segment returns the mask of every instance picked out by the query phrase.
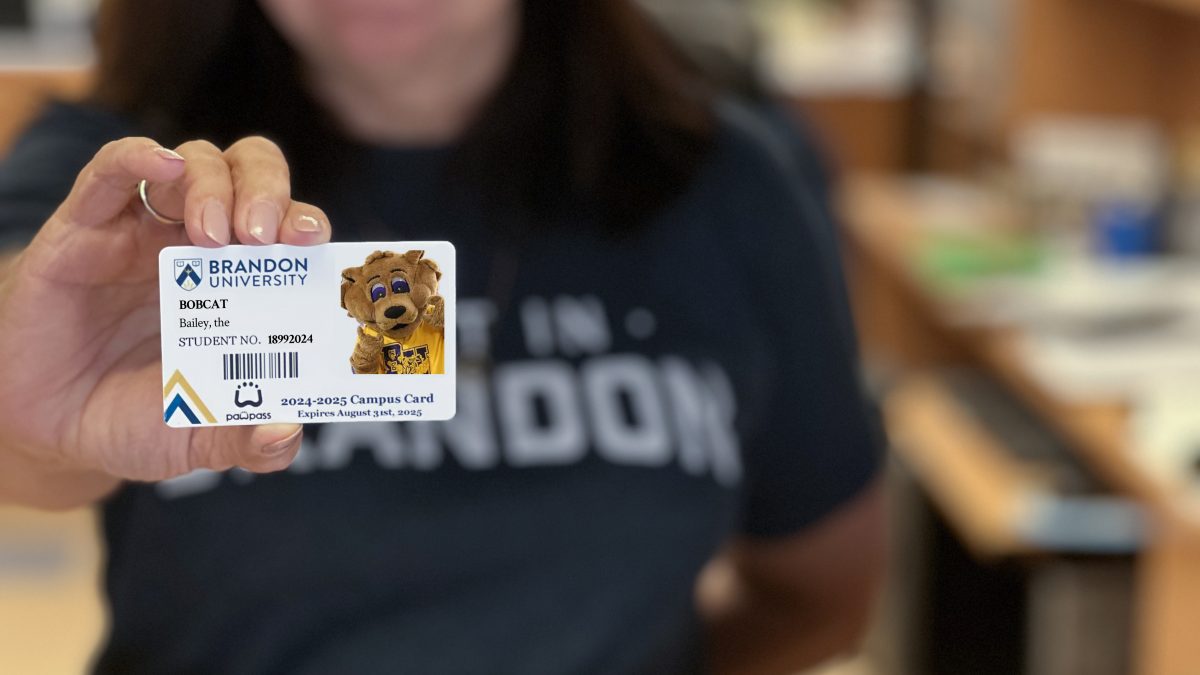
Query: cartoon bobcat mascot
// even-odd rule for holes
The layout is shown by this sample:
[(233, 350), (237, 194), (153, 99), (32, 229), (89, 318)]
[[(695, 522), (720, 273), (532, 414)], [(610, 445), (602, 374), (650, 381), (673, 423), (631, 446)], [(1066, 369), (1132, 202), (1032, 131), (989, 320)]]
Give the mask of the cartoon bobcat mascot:
[(444, 299), (437, 294), (441, 271), (434, 261), (423, 257), (424, 251), (412, 250), (402, 254), (386, 251), (377, 251), (369, 255), (362, 266), (348, 268), (342, 272), (341, 305), (359, 324), (356, 346), (349, 361), (356, 374), (444, 374)]

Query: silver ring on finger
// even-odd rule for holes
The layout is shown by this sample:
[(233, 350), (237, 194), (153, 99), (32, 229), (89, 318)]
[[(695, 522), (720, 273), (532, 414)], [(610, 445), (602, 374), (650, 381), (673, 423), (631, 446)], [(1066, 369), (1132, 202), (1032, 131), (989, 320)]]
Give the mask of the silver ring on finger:
[(138, 184), (137, 189), (137, 193), (146, 211), (158, 222), (165, 225), (179, 225), (184, 224), (184, 220), (172, 218), (165, 216), (155, 209), (151, 204), (148, 195), (148, 180), (142, 179)]

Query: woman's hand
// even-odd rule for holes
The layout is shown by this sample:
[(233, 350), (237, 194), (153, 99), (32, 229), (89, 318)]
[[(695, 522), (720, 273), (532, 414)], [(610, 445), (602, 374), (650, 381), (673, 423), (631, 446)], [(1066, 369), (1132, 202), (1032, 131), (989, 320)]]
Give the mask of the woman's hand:
[[(188, 142), (171, 151), (146, 138), (127, 138), (105, 145), (79, 176), (69, 196), (0, 278), (0, 491), (0, 498), (34, 504), (69, 505), (95, 500), (124, 480), (162, 480), (200, 468), (221, 470), (236, 466), (259, 472), (279, 470), (289, 465), (300, 445), (299, 425), (186, 429), (169, 428), (163, 423), (157, 261), (160, 248), (173, 245), (222, 246), (229, 243), (310, 245), (327, 242), (332, 231), (321, 209), (292, 200), (287, 162), (276, 145), (263, 138), (246, 138), (223, 151), (204, 141)], [(161, 214), (184, 219), (184, 226), (161, 225), (146, 212), (134, 192), (141, 178), (150, 181), (150, 201)]]

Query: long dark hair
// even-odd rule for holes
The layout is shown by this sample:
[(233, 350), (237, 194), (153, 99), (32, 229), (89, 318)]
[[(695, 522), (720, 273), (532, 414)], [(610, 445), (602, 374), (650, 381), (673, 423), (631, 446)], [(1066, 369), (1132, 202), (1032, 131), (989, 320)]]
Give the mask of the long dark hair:
[[(520, 43), (505, 82), (457, 146), (457, 165), (490, 201), (539, 221), (552, 221), (567, 210), (582, 207), (621, 229), (637, 225), (683, 191), (712, 145), (714, 127), (710, 95), (695, 70), (631, 0), (524, 0)], [(222, 146), (248, 134), (263, 134), (278, 142), (291, 159), (296, 190), (303, 196), (330, 182), (357, 150), (303, 89), (298, 58), (253, 0), (107, 0), (102, 4), (97, 28), (98, 77), (91, 101), (131, 117), (165, 143), (204, 137)]]

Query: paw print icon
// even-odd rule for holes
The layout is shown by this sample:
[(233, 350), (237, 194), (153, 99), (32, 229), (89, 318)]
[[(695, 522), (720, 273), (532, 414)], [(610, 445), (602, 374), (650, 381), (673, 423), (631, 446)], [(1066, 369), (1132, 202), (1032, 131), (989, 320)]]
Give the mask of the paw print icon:
[(243, 382), (235, 389), (234, 396), (234, 403), (238, 408), (251, 407), (260, 407), (263, 402), (263, 396), (260, 387), (256, 384), (252, 382)]

